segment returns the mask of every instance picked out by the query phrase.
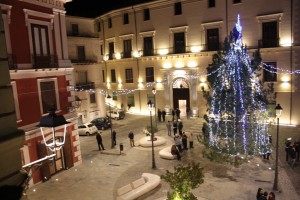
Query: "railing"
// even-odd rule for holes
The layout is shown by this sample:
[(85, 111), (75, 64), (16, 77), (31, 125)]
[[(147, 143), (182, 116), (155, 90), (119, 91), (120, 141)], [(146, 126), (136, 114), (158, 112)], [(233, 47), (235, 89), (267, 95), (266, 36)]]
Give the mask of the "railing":
[(80, 91), (85, 90), (95, 89), (95, 83), (93, 82), (88, 82), (86, 83), (77, 83), (75, 87), (75, 90), (82, 90)]
[(278, 39), (266, 39), (258, 40), (258, 44), (259, 48), (267, 48), (278, 47), (279, 45), (279, 39), (281, 38), (276, 38)]
[(58, 61), (57, 56), (51, 55), (44, 56), (36, 55), (32, 55), (33, 68), (37, 69), (52, 68), (58, 68)]
[(67, 36), (72, 37), (79, 37), (94, 38), (98, 38), (96, 34), (92, 33), (77, 33), (69, 32), (68, 31)]
[(82, 59), (74, 58), (70, 58), (71, 62), (73, 63), (84, 64), (93, 63), (97, 63), (97, 58), (90, 58)]

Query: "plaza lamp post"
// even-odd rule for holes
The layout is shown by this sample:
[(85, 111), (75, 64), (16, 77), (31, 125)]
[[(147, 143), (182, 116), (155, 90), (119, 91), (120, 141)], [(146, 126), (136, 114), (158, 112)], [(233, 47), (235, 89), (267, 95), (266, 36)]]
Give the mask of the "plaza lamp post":
[(157, 131), (157, 118), (156, 113), (157, 113), (156, 98), (156, 92), (157, 92), (155, 88), (152, 88), (152, 92), (154, 96), (154, 106), (152, 106), (156, 109), (154, 110), (155, 112), (155, 127)]
[(276, 143), (276, 152), (275, 169), (275, 176), (274, 181), (273, 190), (278, 191), (278, 158), (279, 154), (278, 156), (279, 144), (279, 119), (281, 115), (282, 110), (283, 110), (281, 106), (279, 105), (281, 104), (277, 104), (277, 106), (275, 108), (276, 112), (277, 124)]
[(111, 112), (111, 104), (110, 106), (112, 98), (109, 94), (108, 94), (106, 98), (107, 98), (109, 106), (110, 119), (110, 123), (111, 135), (111, 148), (115, 147), (114, 146), (113, 135), (112, 131), (112, 127)]
[(154, 152), (154, 134), (152, 120), (152, 110), (154, 106), (153, 105), (150, 99), (148, 102), (148, 106), (150, 113), (150, 124), (151, 134), (151, 138), (152, 154), (152, 169), (156, 169), (155, 157)]

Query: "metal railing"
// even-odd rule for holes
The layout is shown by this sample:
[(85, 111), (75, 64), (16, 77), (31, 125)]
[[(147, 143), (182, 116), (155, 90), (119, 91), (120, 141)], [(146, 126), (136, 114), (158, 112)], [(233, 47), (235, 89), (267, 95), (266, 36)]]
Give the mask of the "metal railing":
[(76, 90), (81, 90), (79, 91), (86, 90), (95, 89), (95, 83), (93, 82), (89, 82), (85, 83), (77, 83), (75, 87)]
[(280, 38), (275, 38), (277, 39), (266, 39), (258, 40), (258, 47), (261, 48), (266, 48), (279, 47), (279, 42)]
[(53, 55), (48, 55), (44, 56), (38, 55), (32, 55), (32, 64), (34, 69), (38, 69), (51, 68), (58, 68), (58, 61), (57, 56)]

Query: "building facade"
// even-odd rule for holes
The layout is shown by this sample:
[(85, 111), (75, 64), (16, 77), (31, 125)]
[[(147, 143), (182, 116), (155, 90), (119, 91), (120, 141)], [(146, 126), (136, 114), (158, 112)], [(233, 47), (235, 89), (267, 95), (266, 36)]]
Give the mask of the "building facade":
[[(52, 153), (45, 145), (40, 130), (36, 127), (42, 117), (48, 114), (49, 109), (55, 108), (56, 114), (63, 115), (70, 122), (67, 126), (67, 131), (64, 148), (56, 152), (55, 159), (44, 164), (38, 171), (34, 173), (31, 184), (47, 180), (54, 174), (60, 171), (77, 165), (81, 163), (81, 156), (79, 139), (77, 129), (77, 116), (75, 110), (75, 95), (72, 89), (74, 84), (73, 74), (73, 70), (68, 53), (67, 36), (66, 32), (64, 4), (67, 0), (40, 1), (42, 0), (1, 0), (1, 8), (3, 21), (10, 78), (10, 83), (12, 91), (17, 127), (25, 131), (25, 138), (21, 148), (17, 149), (22, 158), (21, 160), (23, 165), (33, 162)], [(49, 143), (52, 134), (51, 130), (45, 130), (46, 139)], [(61, 127), (56, 133), (59, 135), (63, 132), (63, 128)]]
[[(201, 88), (208, 90), (206, 83), (206, 67), (211, 64), (214, 53), (222, 48), (223, 41), (229, 34), (237, 20), (238, 13), (243, 27), (243, 42), (248, 48), (250, 53), (259, 48), (264, 63), (260, 78), (264, 84), (273, 83), (276, 99), (272, 104), (280, 103), (284, 109), (281, 122), (288, 124), (300, 124), (300, 108), (296, 101), (299, 97), (299, 83), (298, 74), (287, 72), (299, 70), (299, 46), (300, 40), (299, 35), (299, 16), (295, 13), (300, 7), (300, 1), (290, 0), (286, 1), (276, 0), (238, 0), (203, 0), (199, 1), (191, 0), (160, 0), (152, 2), (146, 3), (109, 12), (94, 19), (95, 30), (98, 34), (103, 62), (99, 63), (102, 67), (105, 86), (102, 90), (107, 90), (114, 98), (114, 102), (117, 107), (131, 105), (130, 111), (137, 112), (147, 112), (147, 102), (155, 97), (151, 92), (152, 88), (156, 87), (156, 108), (164, 109), (177, 108), (184, 114), (187, 107), (191, 109), (194, 116), (203, 116), (206, 112), (206, 102), (203, 98)], [(274, 73), (269, 72), (272, 65), (276, 68)]]

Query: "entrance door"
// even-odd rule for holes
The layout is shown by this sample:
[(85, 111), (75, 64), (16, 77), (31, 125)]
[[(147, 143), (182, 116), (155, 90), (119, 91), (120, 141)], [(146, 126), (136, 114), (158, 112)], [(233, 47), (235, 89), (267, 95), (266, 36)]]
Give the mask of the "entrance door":
[[(189, 107), (190, 109), (190, 101), (189, 92), (189, 88), (173, 88), (173, 107), (174, 109), (179, 108), (181, 111), (181, 115), (186, 113), (186, 107)], [(185, 103), (184, 105), (180, 105), (180, 102), (182, 102), (185, 101)], [(182, 108), (179, 107), (181, 106)]]

